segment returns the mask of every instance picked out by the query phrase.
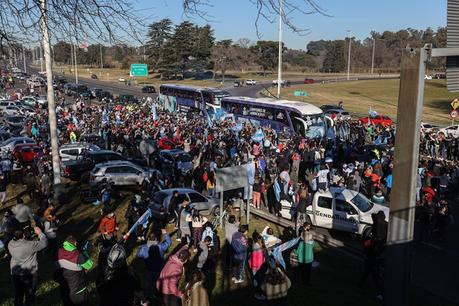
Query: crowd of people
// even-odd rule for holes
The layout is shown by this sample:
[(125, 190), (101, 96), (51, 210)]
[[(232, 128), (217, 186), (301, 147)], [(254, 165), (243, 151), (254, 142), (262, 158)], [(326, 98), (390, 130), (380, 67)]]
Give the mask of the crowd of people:
[[(52, 174), (46, 109), (37, 108), (36, 114), (29, 116), (21, 134), (33, 138), (41, 148), (30, 163), (22, 164), (8, 152), (2, 152), (0, 183), (0, 198), (4, 216), (1, 224), (2, 244), (10, 261), (14, 290), (15, 305), (34, 305), (40, 251), (56, 259), (55, 280), (59, 285), (62, 303), (66, 305), (86, 305), (93, 299), (89, 283), (95, 281), (100, 305), (171, 305), (205, 306), (210, 304), (209, 294), (213, 289), (210, 280), (215, 277), (219, 258), (223, 258), (223, 269), (230, 271), (233, 284), (250, 283), (256, 299), (279, 305), (285, 305), (292, 276), (290, 269), (298, 270), (298, 281), (307, 286), (311, 281), (311, 272), (314, 266), (314, 237), (311, 225), (304, 216), (315, 192), (322, 192), (337, 186), (360, 192), (377, 204), (390, 203), (394, 151), (395, 127), (366, 125), (359, 122), (335, 118), (335, 124), (323, 139), (306, 139), (299, 136), (285, 137), (269, 127), (260, 128), (247, 124), (239, 125), (227, 120), (208, 125), (208, 121), (202, 117), (162, 111), (161, 107), (147, 102), (134, 105), (92, 105), (80, 100), (67, 104), (63, 93), (58, 91), (59, 102), (57, 109), (60, 144), (91, 139), (100, 147), (118, 152), (125, 156), (141, 158), (150, 166), (160, 168), (155, 157), (160, 150), (181, 148), (192, 157), (193, 170), (186, 172), (175, 170), (156, 175), (132, 199), (122, 220), (117, 207), (112, 204), (109, 185), (103, 189), (99, 198), (105, 205), (97, 227), (99, 234), (96, 241), (84, 242), (78, 236), (78, 229), (71, 235), (60, 237), (60, 228), (67, 226), (55, 211), (61, 204), (52, 197)], [(130, 228), (137, 224), (147, 210), (149, 201), (155, 191), (172, 188), (189, 187), (211, 197), (216, 197), (216, 169), (241, 164), (251, 164), (248, 179), (251, 189), (244, 192), (254, 207), (279, 216), (282, 201), (289, 201), (297, 210), (297, 224), (289, 238), (280, 239), (268, 225), (259, 233), (240, 223), (231, 213), (224, 225), (224, 241), (220, 244), (220, 236), (210, 220), (204, 216), (186, 199), (179, 203), (175, 196), (171, 199), (169, 212), (176, 219), (174, 228), (167, 231), (164, 223), (151, 218), (128, 235), (118, 230), (123, 222)], [(456, 200), (459, 185), (458, 140), (430, 133), (421, 135), (420, 158), (417, 177), (417, 219), (423, 228), (419, 239), (430, 240), (433, 235), (444, 235), (453, 220), (451, 201)], [(365, 269), (362, 283), (371, 273), (379, 289), (381, 261), (384, 253), (386, 222), (375, 221), (371, 236), (364, 240)], [(24, 184), (30, 201), (26, 204), (19, 196), (11, 207), (10, 193), (12, 184)], [(143, 262), (143, 278), (128, 262), (128, 254), (135, 247), (127, 242), (137, 239), (136, 257)], [(291, 260), (286, 264), (279, 253), (291, 249)], [(263, 137), (260, 141), (253, 136), (261, 130)], [(39, 207), (32, 211), (31, 203)], [(173, 236), (179, 242), (174, 247)], [(97, 275), (92, 273), (97, 266)], [(97, 244), (98, 253), (93, 250)]]

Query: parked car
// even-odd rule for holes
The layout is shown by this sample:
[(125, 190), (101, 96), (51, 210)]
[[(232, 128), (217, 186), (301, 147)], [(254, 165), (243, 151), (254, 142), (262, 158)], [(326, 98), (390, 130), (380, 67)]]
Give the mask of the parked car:
[(359, 121), (364, 124), (368, 124), (368, 122), (369, 122), (374, 125), (384, 125), (382, 126), (392, 125), (393, 122), (391, 118), (387, 116), (383, 115), (378, 115), (371, 117), (372, 116), (364, 117), (360, 118)]
[(98, 93), (97, 94), (96, 96), (99, 101), (99, 102), (103, 100), (113, 100), (113, 96), (111, 92), (107, 91), (102, 91)]
[(421, 132), (424, 133), (430, 133), (436, 131), (438, 131), (439, 127), (436, 125), (435, 125), (428, 123), (421, 122)]
[(249, 79), (245, 81), (246, 86), (247, 85), (252, 85), (250, 86), (255, 85), (257, 84), (257, 81), (253, 79)]
[(34, 96), (27, 96), (22, 98), (23, 103), (29, 106), (34, 107), (35, 107), (36, 101), (37, 103), (37, 98)]
[(104, 180), (108, 181), (115, 186), (143, 186), (152, 176), (157, 170), (149, 168), (143, 168), (128, 161), (109, 161), (111, 162), (101, 163), (96, 165), (90, 173), (90, 177), (89, 182), (90, 185), (95, 185), (99, 183)]
[(62, 163), (62, 167), (61, 171), (63, 176), (76, 181), (80, 180), (84, 182), (89, 179), (89, 172), (93, 169), (95, 165), (99, 163), (103, 163), (113, 161), (130, 161), (135, 163), (142, 167), (147, 164), (143, 160), (129, 159), (118, 153), (110, 150), (97, 150), (93, 151), (86, 151), (75, 159), (66, 161)]
[(126, 78), (122, 77), (119, 77), (118, 80), (120, 82), (126, 82)]
[(350, 113), (342, 109), (330, 109), (324, 112), (324, 114), (333, 119), (337, 118), (335, 117), (341, 118), (345, 120), (350, 120), (351, 118), (351, 117)]
[[(358, 192), (340, 187), (332, 187), (328, 190), (323, 192), (316, 192), (313, 197), (312, 205), (306, 211), (307, 216), (306, 218), (312, 225), (329, 229), (357, 234), (366, 238), (370, 236), (373, 223), (372, 214), (382, 212), (384, 216), (385, 221), (388, 221), (389, 213), (389, 207), (379, 204), (374, 203)], [(293, 219), (297, 208), (288, 201), (282, 200), (280, 213), (282, 217), (289, 219)]]
[(343, 110), (343, 107), (339, 105), (332, 105), (326, 104), (328, 105), (324, 105), (320, 106), (320, 109), (325, 112), (329, 110)]
[(99, 147), (93, 144), (87, 143), (75, 143), (71, 144), (67, 144), (59, 147), (59, 155), (62, 163), (63, 162), (71, 160), (75, 160), (80, 156), (84, 154), (84, 152), (89, 151), (99, 151), (100, 149)]
[[(278, 80), (276, 79), (272, 81), (272, 86), (277, 86), (278, 84)], [(285, 80), (281, 80), (281, 86), (284, 86), (286, 81)]]
[(155, 87), (153, 86), (144, 86), (143, 88), (142, 86), (142, 90), (141, 88), (142, 93), (156, 93)]
[(89, 101), (92, 97), (92, 95), (90, 91), (88, 90), (84, 91), (78, 93), (78, 97), (82, 99), (82, 100)]
[(443, 133), (446, 137), (450, 137), (457, 138), (459, 137), (459, 125), (451, 125), (453, 126), (448, 126), (439, 130), (439, 133)]
[(131, 104), (136, 103), (138, 102), (137, 98), (133, 95), (127, 94), (120, 94), (120, 96), (118, 98), (118, 102), (124, 104)]
[(22, 115), (21, 109), (19, 107), (15, 106), (8, 106), (2, 109), (2, 111), (3, 115), (10, 116), (18, 116)]
[(164, 150), (160, 151), (156, 163), (158, 169), (165, 175), (172, 175), (174, 171), (179, 171), (185, 174), (191, 171), (193, 167), (192, 162), (192, 156), (188, 153), (182, 150), (178, 149), (173, 149), (171, 150)]
[(32, 144), (36, 144), (35, 140), (32, 139), (28, 137), (11, 137), (0, 144), (0, 148), (1, 152), (12, 152), (14, 148), (16, 145), (25, 143)]
[(219, 203), (218, 199), (209, 198), (196, 191), (192, 189), (182, 188), (175, 188), (171, 189), (167, 189), (159, 191), (153, 194), (149, 207), (152, 211), (152, 215), (156, 218), (161, 220), (172, 221), (175, 217), (168, 214), (170, 201), (172, 197), (174, 191), (177, 190), (179, 195), (179, 201), (187, 198), (198, 211), (204, 215), (214, 215), (214, 216), (219, 214)]
[(305, 78), (303, 83), (306, 84), (313, 84), (317, 82), (313, 79), (311, 78)]
[(98, 79), (97, 75), (95, 74), (91, 74), (90, 78), (91, 76), (91, 79)]
[(437, 79), (445, 79), (446, 77), (446, 73), (444, 72), (437, 72), (439, 73), (435, 73), (434, 77)]
[(39, 145), (32, 143), (21, 143), (14, 146), (12, 154), (13, 158), (22, 163), (33, 163), (36, 156), (40, 156), (42, 153), (41, 147)]
[(12, 116), (8, 116), (4, 117), (4, 123), (5, 123), (9, 126), (10, 130), (14, 132), (14, 131), (18, 132), (24, 128), (26, 118), (22, 116), (16, 115), (10, 115)]
[(63, 87), (64, 93), (68, 96), (70, 96), (74, 94), (77, 90), (77, 84), (71, 83), (66, 83)]
[(92, 98), (98, 98), (98, 95), (104, 90), (100, 88), (93, 88), (90, 90)]

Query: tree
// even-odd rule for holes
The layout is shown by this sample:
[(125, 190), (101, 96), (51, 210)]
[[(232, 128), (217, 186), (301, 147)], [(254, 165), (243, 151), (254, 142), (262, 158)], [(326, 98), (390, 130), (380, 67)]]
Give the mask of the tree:
[(174, 66), (177, 68), (174, 70), (181, 72), (182, 74), (189, 68), (195, 52), (195, 44), (194, 40), (196, 32), (196, 28), (194, 24), (188, 21), (185, 21), (175, 27), (174, 33), (171, 39), (171, 45), (167, 46), (172, 48), (173, 53), (174, 51), (174, 57), (170, 58), (173, 62), (166, 63), (170, 66)]
[(243, 73), (249, 66), (254, 64), (255, 60), (255, 56), (254, 53), (249, 49), (252, 45), (252, 43), (249, 39), (245, 38), (240, 38), (233, 47), (236, 54), (236, 59), (235, 66), (239, 67)]
[(54, 53), (54, 58), (55, 62), (61, 63), (68, 64), (71, 62), (71, 45), (66, 42), (62, 41), (57, 42), (53, 47)]
[(256, 45), (251, 47), (251, 51), (255, 54), (255, 62), (262, 67), (263, 73), (265, 74), (267, 70), (270, 70), (276, 67), (278, 59), (278, 42), (272, 41), (257, 41)]
[(323, 65), (323, 71), (328, 72), (340, 72), (344, 70), (346, 64), (345, 60), (344, 51), (344, 41), (334, 41), (330, 43), (327, 50), (325, 59)]
[[(222, 75), (222, 82), (225, 83), (225, 75), (226, 71), (230, 69), (235, 67), (237, 62), (237, 54), (235, 48), (232, 44), (232, 40), (223, 40), (216, 43), (212, 49), (211, 56), (211, 60), (214, 66), (214, 71), (221, 71)], [(214, 77), (215, 79), (215, 72)]]
[(209, 59), (211, 55), (211, 51), (214, 44), (215, 39), (213, 35), (213, 31), (209, 24), (204, 26), (205, 27), (200, 27), (196, 26), (194, 34), (194, 42), (193, 51), (194, 49), (193, 56), (194, 60), (191, 61), (193, 69), (198, 70), (203, 70), (207, 68)]
[(160, 68), (165, 59), (165, 46), (171, 38), (173, 34), (173, 24), (170, 19), (166, 18), (154, 23), (149, 26), (149, 30), (147, 35), (149, 39), (147, 46), (146, 52), (154, 70)]

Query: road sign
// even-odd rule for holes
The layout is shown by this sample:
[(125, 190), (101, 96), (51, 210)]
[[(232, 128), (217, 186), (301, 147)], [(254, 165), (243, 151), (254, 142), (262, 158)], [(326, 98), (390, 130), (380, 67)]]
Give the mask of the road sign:
[(309, 94), (305, 91), (294, 91), (294, 96), (297, 97), (307, 97), (308, 95)]
[(148, 76), (148, 69), (147, 64), (131, 64), (130, 72), (130, 76), (133, 77), (144, 77)]
[(451, 118), (455, 119), (456, 118), (458, 117), (459, 113), (457, 110), (452, 110), (450, 114)]
[(451, 105), (454, 111), (455, 110), (458, 108), (459, 108), (459, 101), (458, 99), (454, 99), (451, 103)]

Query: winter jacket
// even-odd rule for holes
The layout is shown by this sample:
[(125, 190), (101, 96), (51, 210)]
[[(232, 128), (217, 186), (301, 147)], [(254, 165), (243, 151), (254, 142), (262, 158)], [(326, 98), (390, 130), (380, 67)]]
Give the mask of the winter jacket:
[(245, 261), (247, 257), (248, 241), (247, 237), (242, 233), (238, 231), (233, 236), (231, 245), (234, 252), (234, 258), (237, 260), (241, 261)]
[(116, 230), (116, 217), (110, 218), (108, 216), (104, 216), (101, 221), (99, 225), (99, 230), (101, 234), (105, 234), (106, 233), (110, 235), (114, 233)]
[(164, 295), (173, 295), (179, 298), (181, 298), (183, 294), (178, 288), (179, 282), (182, 276), (183, 272), (183, 262), (178, 258), (178, 254), (182, 251), (188, 249), (187, 245), (184, 245), (178, 252), (171, 256), (162, 270), (158, 279), (156, 283), (156, 287), (158, 291)]
[(58, 258), (57, 265), (61, 270), (63, 279), (68, 287), (70, 299), (73, 300), (76, 296), (80, 294), (84, 294), (87, 289), (87, 283), (85, 275), (85, 270), (90, 270), (93, 266), (93, 262), (87, 254), (80, 252), (74, 244), (64, 240), (63, 247), (59, 249), (58, 254)]
[(163, 267), (164, 263), (164, 255), (167, 250), (172, 242), (170, 237), (168, 234), (164, 234), (164, 238), (162, 242), (154, 241), (149, 241), (141, 246), (138, 252), (137, 257), (145, 259), (146, 268), (148, 271), (155, 272), (160, 272)]
[(182, 305), (185, 306), (208, 306), (210, 305), (207, 292), (202, 282), (197, 282), (190, 287), (192, 288), (187, 288), (183, 297), (183, 301)]
[(47, 245), (47, 239), (44, 233), (40, 233), (38, 241), (34, 240), (27, 240), (23, 239), (15, 240), (11, 240), (8, 245), (8, 249), (11, 256), (10, 267), (12, 275), (21, 275), (36, 274), (38, 270), (37, 252), (44, 249)]

